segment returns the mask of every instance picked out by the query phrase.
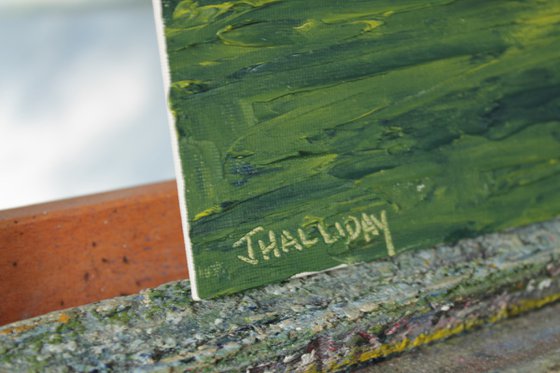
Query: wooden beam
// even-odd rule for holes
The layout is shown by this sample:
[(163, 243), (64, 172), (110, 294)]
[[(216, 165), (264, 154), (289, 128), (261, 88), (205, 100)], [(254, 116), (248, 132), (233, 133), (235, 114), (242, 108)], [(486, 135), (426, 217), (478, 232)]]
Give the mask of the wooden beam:
[(175, 280), (188, 278), (187, 268), (175, 180), (166, 182), (9, 210), (0, 211), (0, 293), (2, 297), (0, 304), (0, 325), (60, 309), (77, 306), (116, 296), (135, 293), (141, 290)]

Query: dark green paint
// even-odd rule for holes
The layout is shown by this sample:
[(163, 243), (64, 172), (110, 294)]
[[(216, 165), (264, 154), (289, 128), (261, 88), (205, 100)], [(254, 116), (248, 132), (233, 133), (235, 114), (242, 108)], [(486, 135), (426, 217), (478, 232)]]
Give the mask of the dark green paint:
[[(288, 229), (295, 236), (297, 227), (306, 226), (311, 237), (319, 236), (314, 222), (323, 221), (334, 234), (334, 222), (364, 212), (378, 214), (385, 209), (397, 252), (552, 218), (560, 214), (560, 0), (497, 1), (479, 0), (390, 1), (386, 0), (286, 0), (182, 1), (162, 0), (172, 84), (170, 98), (176, 121), (182, 165), (199, 295), (206, 298), (281, 280), (297, 273), (327, 269), (341, 264), (372, 260), (388, 255), (382, 234), (369, 243), (362, 240), (346, 245), (343, 239), (330, 246), (319, 244), (301, 251), (294, 249), (266, 262), (256, 246), (259, 265), (249, 265), (236, 257), (248, 254), (244, 247), (233, 249), (233, 243), (257, 226), (265, 228), (256, 238), (266, 239), (266, 231)], [(219, 265), (213, 276), (201, 278), (201, 270)]]

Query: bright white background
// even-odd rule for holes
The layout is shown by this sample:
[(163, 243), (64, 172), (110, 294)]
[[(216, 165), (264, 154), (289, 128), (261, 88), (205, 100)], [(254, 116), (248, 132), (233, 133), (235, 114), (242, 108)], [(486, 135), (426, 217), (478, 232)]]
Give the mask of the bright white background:
[(173, 164), (151, 0), (0, 0), (0, 209), (14, 207), (174, 178)]

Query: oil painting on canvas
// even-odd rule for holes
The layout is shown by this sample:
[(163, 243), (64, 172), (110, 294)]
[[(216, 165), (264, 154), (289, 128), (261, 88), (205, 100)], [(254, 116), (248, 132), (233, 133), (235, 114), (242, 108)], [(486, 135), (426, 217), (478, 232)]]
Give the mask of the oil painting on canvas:
[(161, 21), (169, 76), (169, 98), (180, 169), (179, 180), (194, 297), (207, 298), (286, 279), (295, 275), (391, 256), (403, 252), (560, 216), (560, 1), (416, 0), (181, 0), (163, 0), (154, 2)]

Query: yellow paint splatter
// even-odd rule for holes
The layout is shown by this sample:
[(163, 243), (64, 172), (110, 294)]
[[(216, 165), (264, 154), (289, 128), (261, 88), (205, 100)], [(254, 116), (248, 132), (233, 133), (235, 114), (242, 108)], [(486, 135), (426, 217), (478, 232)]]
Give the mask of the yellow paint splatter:
[(304, 372), (307, 373), (318, 373), (320, 372), (316, 364), (312, 364), (312, 365), (306, 368)]
[(197, 213), (194, 218), (193, 221), (196, 221), (208, 216), (221, 212), (222, 210), (220, 206), (213, 206), (209, 208), (204, 210), (204, 211)]
[(296, 30), (300, 32), (306, 32), (315, 27), (317, 23), (316, 21), (312, 19), (309, 19), (299, 26), (293, 28)]
[(521, 301), (516, 305), (510, 305), (501, 309), (487, 319), (473, 319), (464, 321), (456, 325), (436, 330), (432, 333), (422, 334), (413, 339), (405, 337), (400, 341), (382, 345), (370, 351), (356, 354), (349, 354), (350, 357), (338, 364), (333, 364), (329, 366), (329, 370), (338, 370), (351, 365), (385, 357), (402, 352), (406, 350), (437, 341), (446, 339), (450, 337), (486, 324), (491, 324), (507, 318), (517, 316), (523, 313), (541, 308), (546, 305), (553, 303), (560, 300), (560, 293), (535, 300), (525, 300)]
[(358, 20), (360, 21), (355, 21), (351, 23), (354, 24), (364, 24), (365, 26), (362, 31), (364, 32), (368, 32), (373, 30), (383, 25), (383, 21), (373, 20)]
[(203, 82), (199, 80), (181, 80), (183, 81), (178, 81), (173, 83), (172, 86), (174, 88), (185, 89), (192, 85), (198, 84), (202, 84)]
[(17, 326), (8, 328), (1, 330), (0, 331), (0, 335), (4, 335), (21, 333), (34, 328), (34, 325), (20, 325), (22, 326)]
[(235, 4), (232, 2), (226, 2), (219, 4), (214, 4), (203, 6), (199, 6), (195, 1), (189, 0), (184, 0), (176, 6), (175, 10), (173, 14), (173, 18), (176, 19), (180, 18), (187, 17), (191, 19), (199, 19), (205, 23), (218, 16), (230, 10)]
[(218, 63), (220, 62), (212, 61), (203, 61), (198, 63), (200, 64), (198, 65), (203, 66), (212, 66), (220, 64)]
[(65, 324), (70, 320), (70, 316), (69, 315), (65, 313), (61, 313), (58, 319), (58, 322)]
[(521, 27), (513, 35), (522, 42), (527, 43), (537, 40), (550, 33), (558, 22), (560, 22), (560, 6), (556, 5), (551, 5), (538, 11), (537, 13), (529, 17), (523, 18), (518, 21), (518, 23)]
[(253, 7), (261, 7), (270, 4), (279, 2), (281, 0), (240, 0), (239, 3), (243, 3), (249, 5)]

